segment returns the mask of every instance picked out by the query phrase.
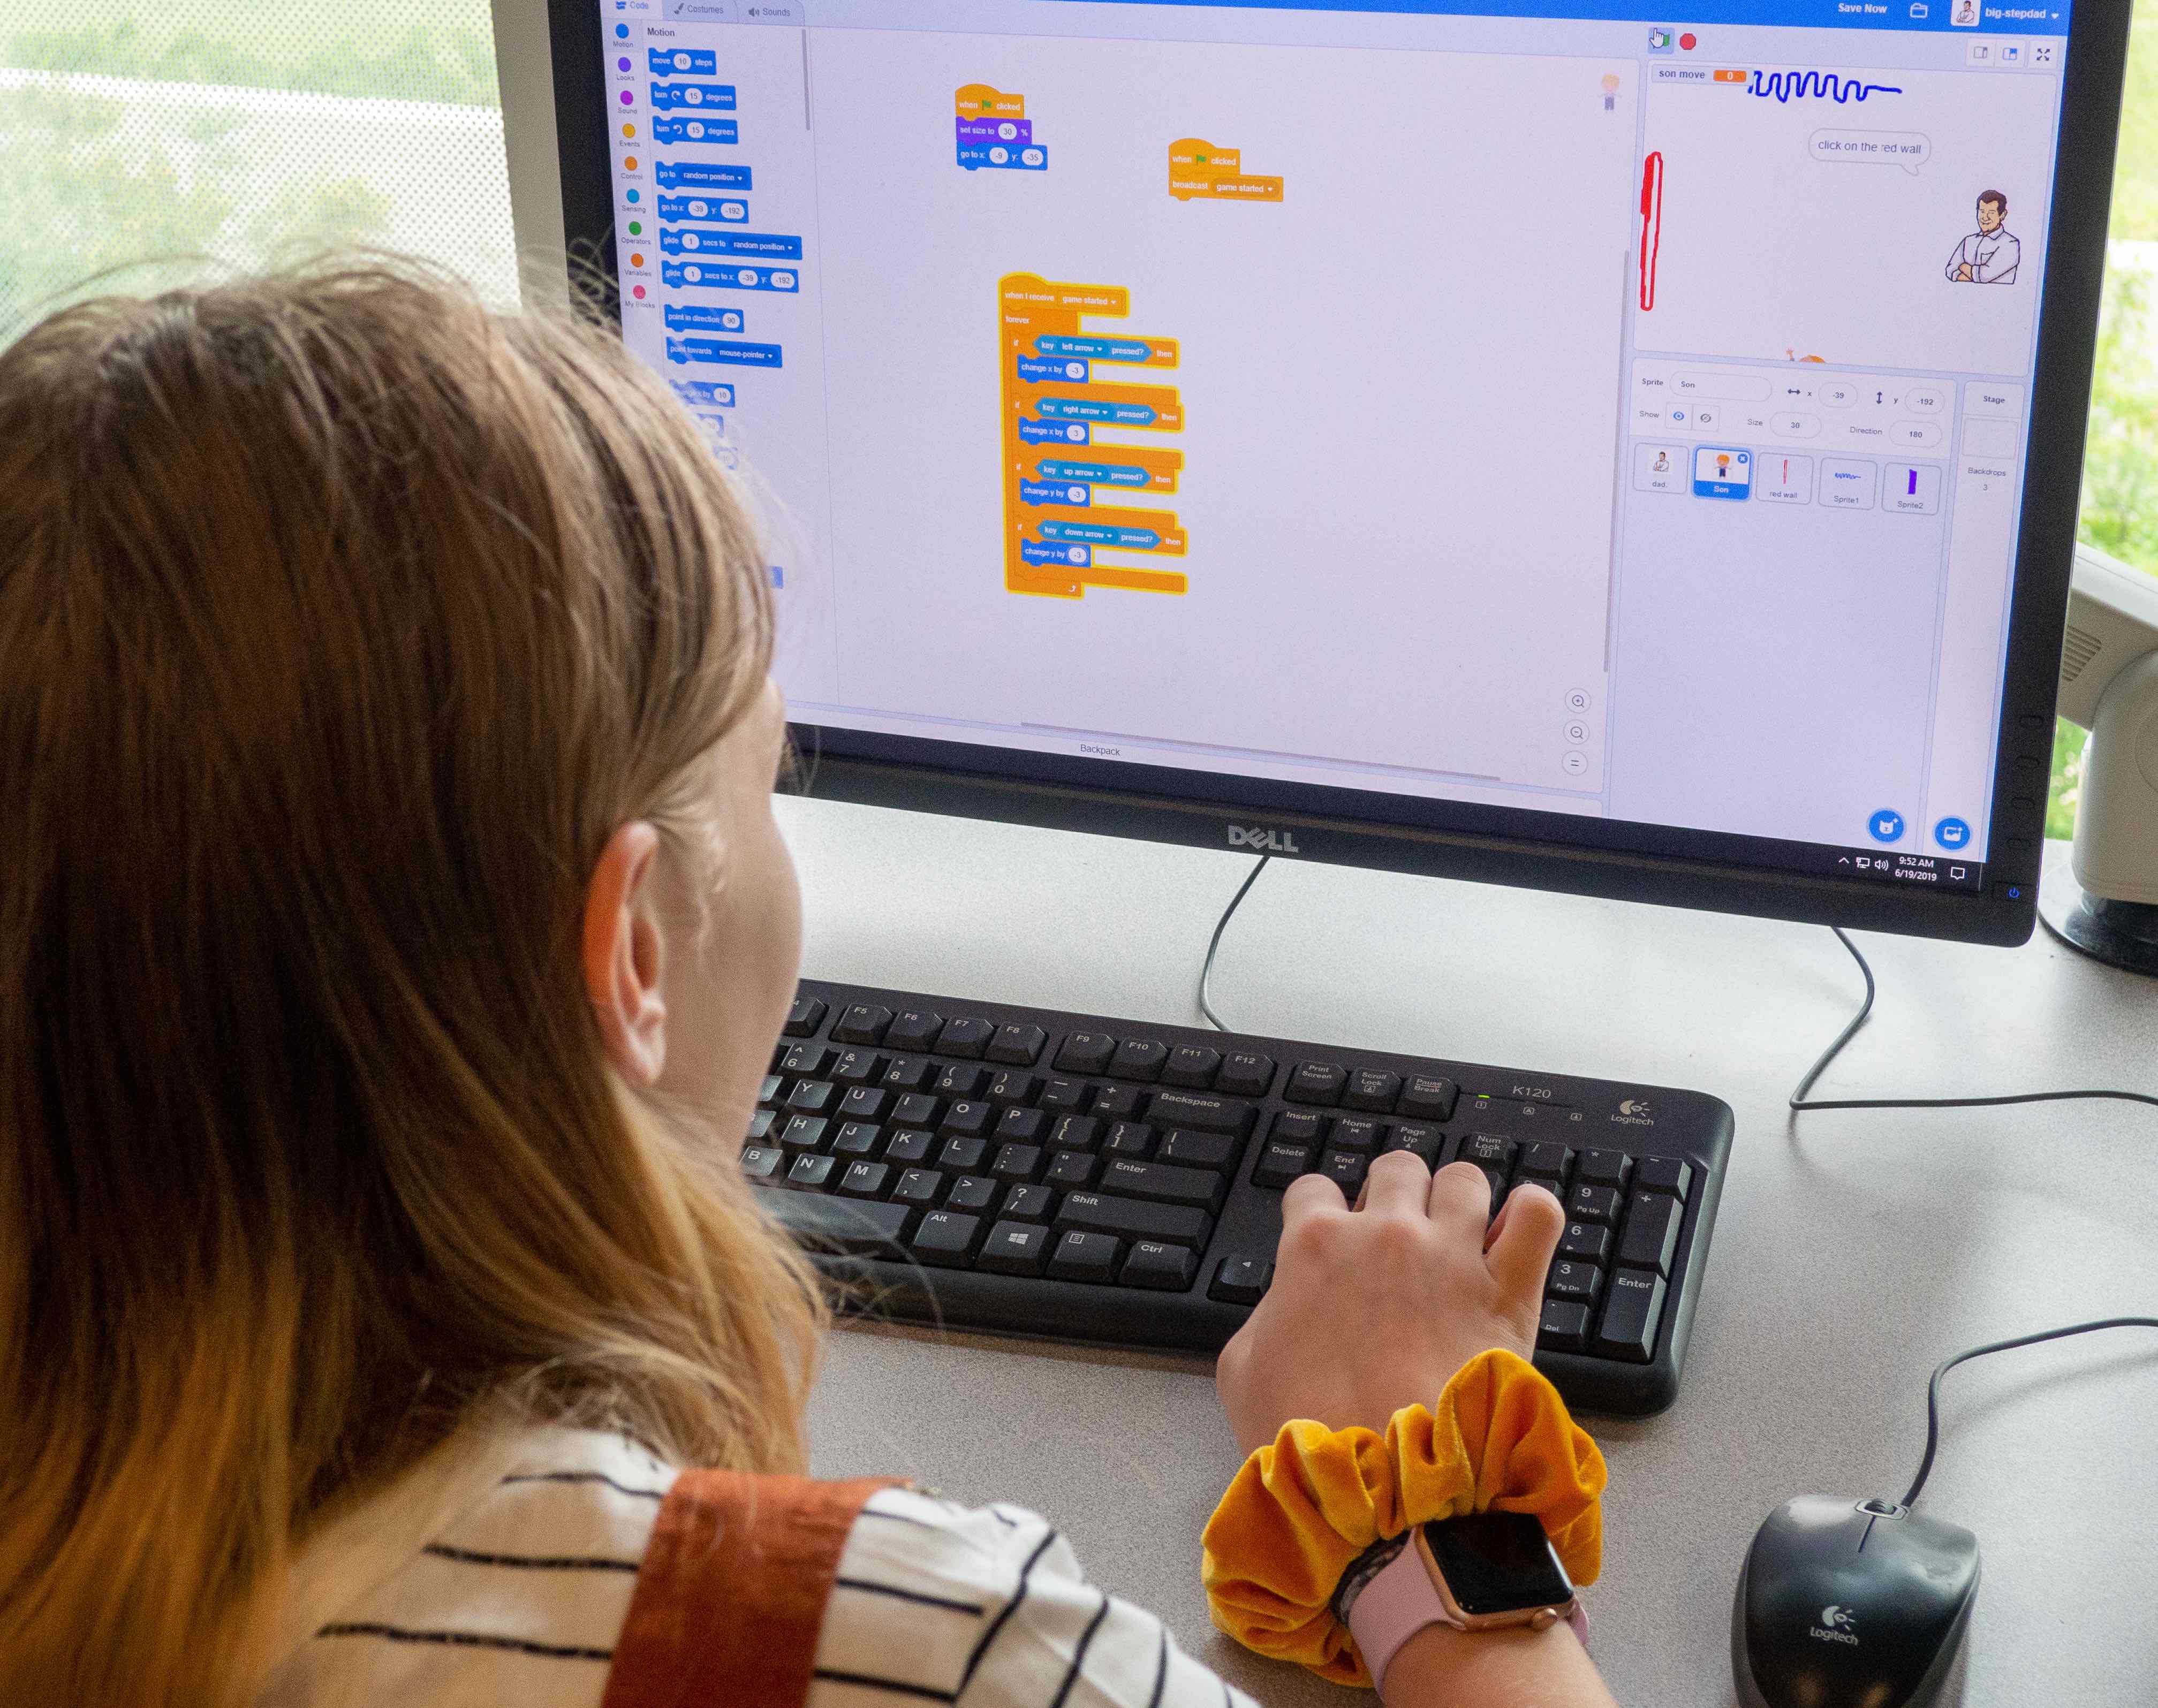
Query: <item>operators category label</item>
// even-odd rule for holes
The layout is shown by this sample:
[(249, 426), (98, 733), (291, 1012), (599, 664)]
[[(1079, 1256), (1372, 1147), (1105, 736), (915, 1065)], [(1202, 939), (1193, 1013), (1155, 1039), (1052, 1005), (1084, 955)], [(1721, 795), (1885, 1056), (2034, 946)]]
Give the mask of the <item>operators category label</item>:
[(1128, 311), (1128, 291), (1120, 286), (1051, 281), (1030, 274), (1010, 274), (999, 281), (1006, 591), (1016, 594), (1076, 599), (1094, 587), (1182, 595), (1189, 580), (1181, 571), (1102, 559), (1104, 552), (1180, 558), (1188, 538), (1174, 511), (1101, 506), (1094, 498), (1097, 486), (1128, 492), (1175, 493), (1184, 459), (1180, 452), (1098, 441), (1098, 431), (1179, 432), (1185, 425), (1181, 397), (1175, 387), (1112, 383), (1096, 377), (1100, 364), (1175, 368), (1179, 352), (1175, 339), (1087, 334), (1080, 323), (1083, 315), (1123, 317)]

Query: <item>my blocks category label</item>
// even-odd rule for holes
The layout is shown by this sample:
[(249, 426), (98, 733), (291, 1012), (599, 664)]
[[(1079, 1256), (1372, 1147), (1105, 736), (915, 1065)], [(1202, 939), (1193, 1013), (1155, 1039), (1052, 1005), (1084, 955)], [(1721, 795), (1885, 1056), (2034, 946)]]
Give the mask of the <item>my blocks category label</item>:
[(1199, 138), (1183, 138), (1171, 143), (1169, 149), (1169, 191), (1173, 197), (1185, 201), (1198, 199), (1276, 202), (1283, 200), (1284, 179), (1278, 176), (1252, 176), (1242, 173), (1240, 149), (1220, 147)]
[(1031, 121), (1025, 117), (1024, 96), (1001, 92), (985, 84), (969, 84), (954, 91), (957, 163), (970, 171), (985, 168), (1045, 172), (1048, 164), (1046, 148), (1035, 141)]
[(1181, 451), (1105, 441), (1096, 436), (1102, 430), (1173, 433), (1185, 426), (1181, 398), (1175, 388), (1098, 379), (1097, 364), (1175, 369), (1180, 348), (1175, 338), (1087, 333), (1082, 317), (1125, 317), (1129, 293), (1123, 286), (1051, 282), (1031, 274), (1016, 273), (999, 281), (1004, 476), (1005, 587), (1010, 593), (1080, 599), (1089, 586), (1184, 595), (1189, 581), (1183, 571), (1102, 560), (1102, 551), (1181, 558), (1188, 541), (1176, 514), (1169, 509), (1119, 507), (1125, 493), (1175, 493), (1184, 463)]

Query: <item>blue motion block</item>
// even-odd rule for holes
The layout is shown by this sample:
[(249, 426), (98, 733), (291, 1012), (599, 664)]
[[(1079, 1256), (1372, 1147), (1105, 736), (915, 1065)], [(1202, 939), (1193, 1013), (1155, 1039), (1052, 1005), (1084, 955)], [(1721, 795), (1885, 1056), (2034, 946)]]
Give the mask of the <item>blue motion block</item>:
[(1090, 430), (1082, 424), (1038, 421), (1022, 418), (1018, 424), (1022, 443), (1034, 444), (1054, 442), (1059, 443), (1083, 444), (1090, 443)]
[(1017, 359), (1016, 372), (1020, 379), (1035, 382), (1055, 381), (1084, 383), (1089, 378), (1090, 364), (1084, 360), (1066, 359), (1022, 358)]
[(1051, 504), (1070, 507), (1087, 507), (1091, 503), (1091, 488), (1085, 484), (1033, 481), (1022, 481), (1020, 488), (1020, 496), (1024, 503), (1035, 505)]
[[(699, 142), (731, 146), (738, 142), (738, 126), (734, 120), (695, 116), (660, 116), (652, 120), (653, 140), (662, 143)], [(660, 183), (668, 182), (663, 175)]]
[(774, 564), (768, 566), (772, 579), (772, 585), (775, 590), (783, 589), (786, 584), (784, 566)]
[(746, 266), (718, 260), (680, 263), (662, 262), (662, 281), (671, 287), (751, 291), (798, 293), (800, 276), (797, 269)]
[(1034, 565), (1066, 567), (1083, 567), (1091, 565), (1092, 556), (1089, 548), (1080, 544), (1050, 545), (1031, 541), (1022, 541), (1020, 547), (1023, 561)]
[(692, 227), (662, 231), (659, 245), (664, 253), (692, 253), (714, 256), (753, 256), (798, 261), (802, 257), (802, 239), (798, 236), (761, 233), (737, 232)]
[(649, 70), (655, 77), (675, 74), (689, 75), (711, 75), (716, 73), (715, 54), (712, 49), (663, 49), (655, 47), (648, 49)]
[(979, 119), (961, 118), (956, 120), (956, 138), (958, 144), (989, 146), (999, 143), (1024, 147), (1032, 142), (1031, 121), (1025, 119)]
[(1149, 473), (1144, 467), (1095, 462), (1055, 461), (1044, 458), (1036, 463), (1037, 472), (1045, 478), (1118, 487), (1144, 488), (1149, 484)]
[(731, 85), (654, 81), (651, 85), (651, 105), (656, 112), (683, 109), (731, 112), (736, 109), (736, 90)]
[(693, 337), (681, 339), (668, 338), (667, 353), (669, 361), (679, 364), (690, 362), (777, 369), (782, 365), (782, 347), (777, 344), (751, 343)]
[(1101, 524), (1045, 520), (1040, 524), (1039, 531), (1042, 539), (1062, 542), (1082, 542), (1128, 550), (1154, 550), (1161, 544), (1161, 536), (1154, 529), (1108, 525)]
[(669, 331), (712, 331), (738, 333), (745, 328), (745, 313), (740, 308), (700, 305), (668, 305), (663, 309), (664, 325)]
[(659, 218), (669, 220), (710, 219), (722, 223), (745, 224), (749, 215), (748, 204), (743, 199), (719, 196), (691, 195), (686, 196), (658, 196), (655, 202)]
[(957, 163), (970, 171), (983, 168), (1045, 171), (1048, 164), (1045, 149), (1038, 146), (1016, 147), (999, 143), (987, 145), (961, 143), (957, 148)]
[(735, 390), (732, 384), (703, 380), (672, 379), (669, 383), (675, 394), (683, 402), (695, 406), (732, 408), (736, 402)]
[(725, 436), (725, 419), (722, 415), (699, 412), (694, 415), (701, 431), (715, 441), (724, 441)]
[(655, 162), (654, 173), (657, 183), (663, 190), (680, 188), (748, 191), (751, 186), (751, 168), (707, 161)]
[(1120, 362), (1144, 362), (1153, 354), (1153, 346), (1144, 340), (1087, 336), (1040, 334), (1034, 340), (1037, 352), (1043, 356), (1074, 356)]
[(1090, 421), (1127, 426), (1150, 426), (1157, 418), (1157, 411), (1147, 405), (1095, 399), (1046, 397), (1038, 400), (1035, 405), (1044, 417)]
[(1692, 482), (1693, 495), (1698, 498), (1742, 501), (1751, 498), (1753, 488), (1753, 472), (1751, 453), (1742, 449), (1730, 449), (1732, 478), (1703, 478), (1699, 473), (1698, 452), (1706, 450), (1712, 454), (1727, 447), (1704, 446), (1696, 448), (1696, 475)]

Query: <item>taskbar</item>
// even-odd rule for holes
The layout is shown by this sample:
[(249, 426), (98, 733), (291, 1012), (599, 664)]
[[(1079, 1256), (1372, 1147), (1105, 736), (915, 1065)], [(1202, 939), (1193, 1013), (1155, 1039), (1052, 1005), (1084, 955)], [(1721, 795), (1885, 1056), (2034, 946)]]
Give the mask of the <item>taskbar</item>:
[(1817, 849), (1809, 869), (1876, 884), (1908, 884), (1929, 888), (1977, 893), (1985, 890), (1986, 867), (1983, 862), (1954, 857), (1849, 850)]

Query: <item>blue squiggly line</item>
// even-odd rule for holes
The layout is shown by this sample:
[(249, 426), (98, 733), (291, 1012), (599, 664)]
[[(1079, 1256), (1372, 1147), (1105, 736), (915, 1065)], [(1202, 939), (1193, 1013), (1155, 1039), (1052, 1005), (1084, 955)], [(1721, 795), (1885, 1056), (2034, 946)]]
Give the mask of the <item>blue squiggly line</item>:
[(1871, 94), (1904, 92), (1898, 87), (1862, 83), (1856, 77), (1840, 78), (1835, 74), (1814, 71), (1778, 72), (1765, 74), (1757, 70), (1752, 75), (1748, 91), (1758, 98), (1773, 96), (1782, 105), (1794, 98), (1831, 98), (1839, 104), (1865, 101)]

